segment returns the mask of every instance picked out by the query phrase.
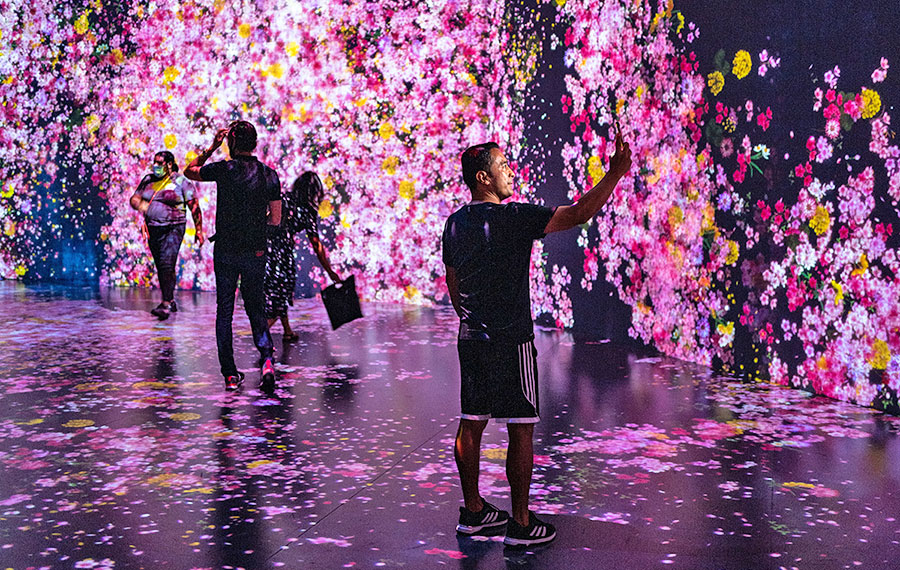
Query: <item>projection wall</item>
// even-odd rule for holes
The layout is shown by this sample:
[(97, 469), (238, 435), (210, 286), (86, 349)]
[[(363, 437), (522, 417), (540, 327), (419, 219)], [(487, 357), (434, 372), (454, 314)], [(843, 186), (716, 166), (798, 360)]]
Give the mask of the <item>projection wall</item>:
[[(634, 152), (634, 169), (597, 219), (564, 237), (551, 236), (533, 250), (533, 300), (539, 322), (636, 338), (668, 354), (755, 379), (787, 384), (847, 401), (897, 412), (900, 383), (900, 320), (897, 245), (900, 146), (890, 122), (899, 87), (891, 72), (900, 17), (886, 5), (802, 1), (787, 12), (749, 2), (729, 3), (566, 0), (503, 3), (484, 0), (354, 1), (34, 2), (12, 2), (0, 18), (0, 92), (3, 98), (0, 138), (0, 274), (7, 279), (90, 281), (113, 286), (148, 286), (156, 281), (129, 197), (158, 150), (171, 149), (182, 167), (210, 142), (216, 129), (239, 117), (254, 122), (262, 135), (258, 156), (278, 169), (285, 187), (304, 170), (316, 170), (329, 188), (321, 223), (339, 267), (356, 274), (361, 293), (367, 300), (426, 304), (447, 302), (438, 242), (445, 217), (469, 198), (459, 175), (458, 155), (469, 144), (495, 139), (515, 163), (519, 199), (555, 205), (571, 201), (602, 177), (612, 148), (612, 121), (618, 120)], [(179, 287), (209, 290), (213, 285), (211, 247), (195, 247), (190, 223), (180, 259)], [(215, 219), (215, 187), (204, 183), (199, 191), (207, 229)], [(303, 278), (323, 285), (322, 270), (304, 262)]]

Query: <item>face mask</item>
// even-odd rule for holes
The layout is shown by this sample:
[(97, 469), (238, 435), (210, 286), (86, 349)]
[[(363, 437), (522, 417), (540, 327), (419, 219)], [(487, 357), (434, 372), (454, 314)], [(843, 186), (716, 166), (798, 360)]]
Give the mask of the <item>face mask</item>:
[(165, 167), (162, 165), (158, 165), (154, 164), (152, 168), (152, 172), (155, 177), (160, 178), (164, 177), (166, 174)]

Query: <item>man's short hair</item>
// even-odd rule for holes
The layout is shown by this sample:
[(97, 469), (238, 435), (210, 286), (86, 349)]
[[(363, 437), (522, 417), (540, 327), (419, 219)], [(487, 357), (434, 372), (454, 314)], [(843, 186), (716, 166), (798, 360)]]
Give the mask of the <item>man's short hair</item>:
[(462, 169), (464, 182), (473, 192), (477, 187), (476, 174), (480, 171), (489, 171), (492, 159), (491, 150), (500, 148), (498, 144), (494, 142), (488, 142), (473, 146), (465, 150), (461, 156)]
[(247, 121), (239, 120), (231, 123), (229, 127), (228, 137), (229, 147), (230, 151), (251, 152), (257, 147), (257, 133), (255, 127)]

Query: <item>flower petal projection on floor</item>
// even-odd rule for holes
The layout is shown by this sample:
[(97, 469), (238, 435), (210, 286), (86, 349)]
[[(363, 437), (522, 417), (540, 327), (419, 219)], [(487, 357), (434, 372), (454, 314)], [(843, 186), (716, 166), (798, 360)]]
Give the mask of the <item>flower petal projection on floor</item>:
[[(0, 130), (0, 271), (4, 278), (88, 277), (110, 285), (150, 285), (155, 278), (128, 197), (157, 150), (170, 149), (182, 166), (210, 141), (215, 129), (238, 117), (253, 121), (261, 131), (260, 157), (277, 166), (285, 186), (306, 169), (319, 171), (329, 190), (320, 212), (338, 264), (357, 273), (360, 292), (370, 300), (425, 304), (446, 302), (438, 241), (444, 218), (469, 197), (460, 180), (457, 156), (468, 144), (496, 139), (516, 164), (519, 197), (543, 202), (553, 180), (562, 180), (573, 200), (604, 175), (616, 122), (634, 148), (635, 167), (604, 212), (577, 235), (579, 258), (562, 260), (541, 243), (532, 256), (535, 311), (560, 326), (578, 328), (571, 298), (609, 285), (631, 310), (629, 334), (672, 356), (870, 406), (899, 411), (900, 346), (898, 202), (900, 198), (900, 149), (890, 123), (897, 90), (890, 69), (896, 54), (860, 41), (847, 60), (815, 60), (791, 43), (816, 7), (799, 7), (797, 20), (767, 21), (772, 33), (737, 35), (716, 34), (742, 16), (728, 13), (702, 30), (686, 16), (696, 3), (570, 0), (549, 2), (470, 0), (355, 2), (270, 0), (246, 3), (216, 1), (91, 3), (38, 1), (13, 3), (0, 19), (0, 87), (4, 128)], [(181, 288), (213, 288), (211, 249), (193, 247), (190, 227), (178, 270)], [(199, 195), (208, 223), (215, 219), (215, 189), (203, 184)], [(538, 105), (529, 95), (550, 85), (556, 96)], [(870, 7), (889, 30), (896, 11)], [(561, 172), (551, 172), (550, 148), (562, 155)], [(321, 270), (308, 269), (309, 279), (324, 284)], [(550, 138), (526, 139), (539, 126)]]
[[(149, 315), (153, 292), (116, 289), (95, 296), (0, 282), (0, 383), (0, 537), (0, 560), (5, 568), (316, 568), (377, 567), (438, 568), (445, 560), (468, 559), (463, 567), (503, 567), (504, 550), (496, 538), (457, 540), (453, 531), (461, 498), (452, 451), (458, 392), (453, 312), (448, 308), (412, 308), (392, 304), (366, 305), (366, 318), (331, 332), (324, 309), (316, 300), (301, 300), (290, 312), (300, 340), (283, 344), (276, 332), (278, 387), (272, 395), (260, 393), (249, 326), (243, 316), (236, 319), (236, 356), (248, 379), (242, 391), (226, 394), (217, 370), (214, 339), (215, 295), (178, 292), (180, 311), (162, 323)], [(870, 410), (778, 386), (741, 383), (711, 376), (707, 368), (672, 359), (641, 357), (609, 343), (583, 343), (557, 331), (538, 334), (542, 421), (537, 425), (532, 507), (560, 527), (560, 539), (546, 554), (522, 556), (547, 568), (593, 569), (612, 556), (621, 568), (843, 568), (892, 569), (898, 537), (896, 482), (900, 419)], [(505, 429), (491, 423), (485, 434), (480, 489), (492, 502), (509, 509)]]

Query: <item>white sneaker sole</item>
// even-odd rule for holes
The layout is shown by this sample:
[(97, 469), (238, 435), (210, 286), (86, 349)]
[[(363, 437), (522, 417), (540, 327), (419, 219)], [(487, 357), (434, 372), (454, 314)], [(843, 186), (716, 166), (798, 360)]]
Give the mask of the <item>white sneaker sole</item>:
[(458, 524), (456, 528), (457, 532), (464, 534), (474, 534), (486, 528), (496, 527), (507, 524), (507, 519), (502, 519), (504, 520), (500, 520), (476, 526), (472, 526), (468, 525)]
[(511, 546), (528, 546), (548, 543), (556, 538), (556, 532), (555, 532), (549, 536), (531, 539), (526, 539), (512, 538), (507, 536), (504, 540), (504, 544)]

